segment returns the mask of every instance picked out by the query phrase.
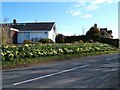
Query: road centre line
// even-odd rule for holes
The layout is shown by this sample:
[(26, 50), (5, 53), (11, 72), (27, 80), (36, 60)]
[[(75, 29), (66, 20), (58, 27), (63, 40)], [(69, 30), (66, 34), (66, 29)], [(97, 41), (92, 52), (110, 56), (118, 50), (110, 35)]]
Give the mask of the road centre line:
[(65, 70), (58, 72), (46, 75), (35, 78), (23, 81), (15, 83), (12, 85), (14, 86), (26, 83), (37, 80), (49, 77), (56, 75), (57, 75), (68, 72), (78, 69), (83, 68), (89, 66), (88, 64), (86, 65), (85, 65), (73, 68)]
[(107, 61), (114, 60), (112, 59), (117, 59), (119, 57), (113, 57), (115, 58), (111, 58), (107, 59)]

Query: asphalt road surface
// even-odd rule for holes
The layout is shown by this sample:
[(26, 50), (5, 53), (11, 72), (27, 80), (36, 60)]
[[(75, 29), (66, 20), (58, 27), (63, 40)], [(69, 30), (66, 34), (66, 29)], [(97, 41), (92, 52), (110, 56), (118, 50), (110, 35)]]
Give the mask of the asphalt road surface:
[(2, 74), (2, 88), (116, 88), (120, 85), (118, 85), (119, 81), (118, 74), (119, 73), (118, 68), (118, 54), (109, 54), (107, 55), (102, 55), (92, 56), (86, 57), (76, 58), (69, 60), (57, 61), (57, 62), (39, 65), (35, 65), (33, 66), (16, 69), (3, 71)]

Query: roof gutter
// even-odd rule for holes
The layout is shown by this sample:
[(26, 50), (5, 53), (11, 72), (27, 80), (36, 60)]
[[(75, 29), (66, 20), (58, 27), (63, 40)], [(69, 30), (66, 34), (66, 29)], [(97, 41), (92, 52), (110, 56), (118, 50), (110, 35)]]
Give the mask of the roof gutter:
[(15, 31), (19, 32), (18, 31), (20, 30), (14, 28), (10, 28), (10, 30)]

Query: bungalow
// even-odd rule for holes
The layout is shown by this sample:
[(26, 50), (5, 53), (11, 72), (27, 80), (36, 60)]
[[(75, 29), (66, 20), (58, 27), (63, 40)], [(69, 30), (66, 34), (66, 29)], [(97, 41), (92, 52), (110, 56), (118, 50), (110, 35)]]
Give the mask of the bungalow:
[(56, 31), (56, 27), (55, 22), (37, 22), (33, 23), (18, 23), (12, 24), (10, 29), (11, 31), (11, 35), (12, 35), (11, 37), (13, 38), (13, 42), (16, 43), (22, 43), (25, 41), (23, 40), (28, 40), (37, 41), (41, 39), (42, 38), (48, 38), (54, 41), (55, 43)]

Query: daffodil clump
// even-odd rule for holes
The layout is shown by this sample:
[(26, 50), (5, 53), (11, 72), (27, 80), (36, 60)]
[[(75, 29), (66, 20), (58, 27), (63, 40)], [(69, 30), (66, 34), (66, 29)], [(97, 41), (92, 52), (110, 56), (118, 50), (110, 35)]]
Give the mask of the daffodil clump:
[(79, 44), (75, 44), (69, 43), (71, 44), (43, 44), (39, 45), (33, 44), (17, 45), (19, 46), (11, 45), (13, 46), (4, 45), (3, 44), (1, 53), (2, 57), (2, 61), (9, 61), (14, 62), (12, 61), (19, 60), (21, 57), (24, 61), (25, 58), (37, 58), (49, 56), (53, 56), (65, 54), (71, 54), (80, 53), (80, 54), (88, 52), (92, 53), (93, 52), (100, 52), (115, 51), (118, 49), (114, 47), (107, 44), (95, 43), (89, 43)]

